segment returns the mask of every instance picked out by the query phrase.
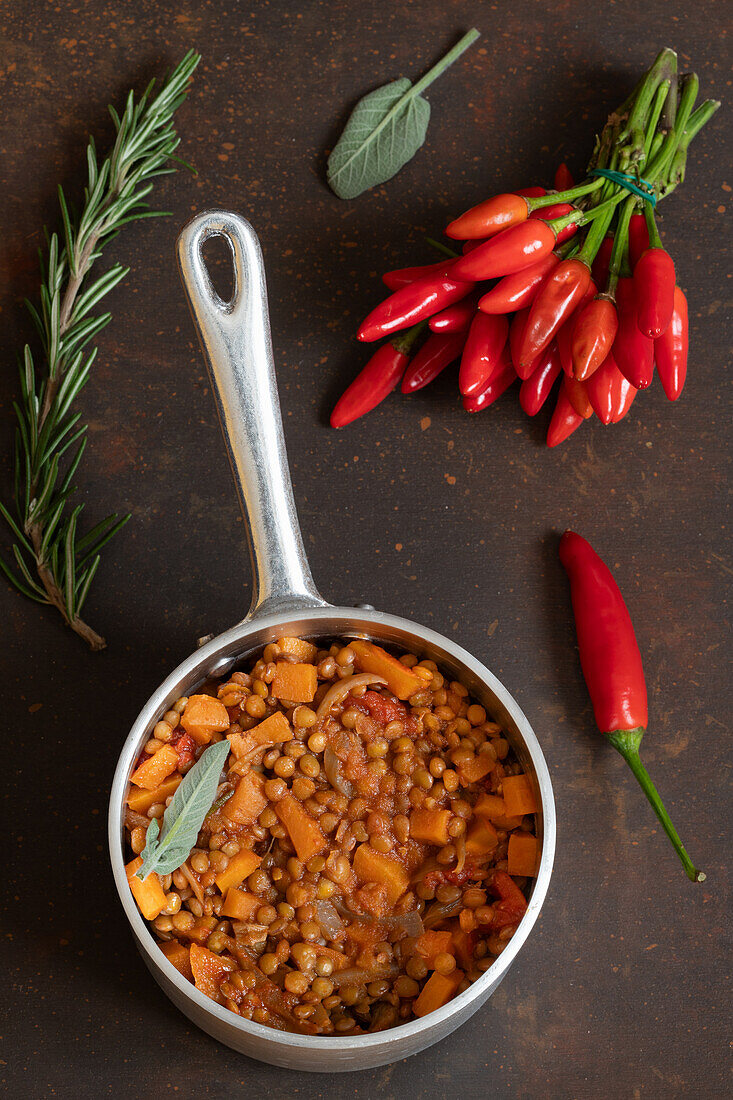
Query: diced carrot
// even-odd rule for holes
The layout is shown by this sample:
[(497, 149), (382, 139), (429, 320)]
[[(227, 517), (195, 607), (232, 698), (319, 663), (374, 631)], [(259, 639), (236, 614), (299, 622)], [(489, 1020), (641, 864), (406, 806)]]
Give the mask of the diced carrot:
[(127, 804), (134, 812), (144, 813), (155, 803), (165, 804), (167, 798), (173, 795), (183, 778), (179, 773), (165, 780), (162, 784), (151, 791), (143, 789), (130, 789), (127, 798)]
[(503, 798), (495, 795), (483, 793), (474, 805), (474, 815), (487, 819), (500, 828), (510, 830), (518, 827), (522, 823), (522, 818), (508, 816)]
[(432, 969), (435, 958), (439, 953), (452, 953), (453, 943), (451, 931), (427, 930), (415, 940), (415, 950), (425, 961), (430, 969)]
[(208, 695), (193, 695), (188, 698), (186, 706), (181, 716), (180, 725), (200, 744), (207, 744), (211, 739), (212, 733), (226, 731), (231, 725), (227, 708), (218, 700)]
[(176, 940), (172, 940), (160, 944), (160, 948), (168, 960), (187, 980), (193, 981), (193, 974), (190, 959), (189, 948)]
[(293, 703), (308, 703), (313, 701), (317, 688), (317, 670), (315, 665), (304, 663), (277, 662), (275, 666), (275, 674), (270, 689), (273, 697)]
[(222, 894), (226, 894), (230, 887), (237, 886), (256, 869), (258, 868), (262, 859), (249, 849), (241, 849), (236, 855), (231, 858), (226, 868), (216, 876), (215, 881), (218, 888)]
[(290, 794), (274, 803), (274, 810), (286, 829), (300, 861), (305, 862), (322, 851), (328, 846), (328, 842), (317, 822), (308, 812), (298, 800)]
[(292, 637), (283, 637), (277, 640), (278, 647), (283, 655), (293, 658), (297, 661), (312, 663), (316, 658), (318, 650), (317, 646), (303, 639)]
[(234, 887), (229, 887), (221, 911), (222, 916), (239, 921), (249, 921), (263, 904), (263, 899)]
[(248, 730), (228, 734), (233, 753), (238, 759), (253, 751), (258, 746), (283, 743), (293, 739), (293, 731), (283, 712), (277, 711), (256, 726)]
[(365, 640), (356, 639), (349, 641), (349, 647), (356, 655), (356, 666), (363, 671), (382, 676), (386, 680), (389, 690), (400, 699), (407, 699), (425, 686), (425, 681), (413, 671), (382, 648)]
[(450, 810), (434, 810), (415, 808), (410, 815), (410, 835), (412, 839), (441, 847), (449, 843), (448, 824), (451, 818)]
[(458, 766), (457, 771), (461, 785), (466, 786), (479, 781), (485, 777), (492, 769), (496, 765), (493, 757), (488, 753), (480, 753), (475, 755), (468, 761)]
[(387, 899), (392, 906), (406, 891), (410, 881), (409, 876), (404, 866), (396, 860), (374, 850), (367, 843), (363, 843), (356, 850), (353, 860), (353, 870), (362, 882), (372, 882), (384, 885), (387, 891)]
[(264, 782), (259, 773), (250, 771), (238, 781), (234, 792), (221, 808), (222, 815), (234, 824), (245, 825), (253, 824), (268, 804), (268, 800), (264, 792)]
[(434, 971), (424, 986), (421, 992), (413, 1004), (413, 1011), (416, 1016), (422, 1017), (440, 1008), (453, 998), (464, 977), (464, 973), (458, 969), (447, 976)]
[(156, 789), (178, 767), (178, 755), (173, 747), (164, 744), (158, 751), (147, 758), (136, 770), (131, 777), (131, 782), (137, 786), (151, 791)]
[(502, 781), (503, 798), (508, 816), (520, 816), (537, 812), (538, 808), (536, 797), (528, 776), (524, 774), (504, 777)]
[(509, 837), (507, 859), (508, 863), (507, 870), (510, 875), (532, 877), (536, 876), (539, 853), (539, 846), (537, 838), (529, 833), (513, 832)]
[(492, 823), (483, 818), (479, 817), (473, 823), (466, 836), (466, 851), (468, 855), (480, 856), (492, 851), (498, 845), (498, 837), (497, 832)]
[(163, 890), (157, 873), (152, 872), (143, 880), (137, 877), (136, 872), (142, 865), (143, 861), (141, 857), (137, 857), (125, 866), (126, 874), (131, 891), (141, 913), (146, 920), (151, 921), (158, 917), (167, 904), (166, 896)]
[(237, 964), (232, 958), (222, 957), (202, 946), (193, 943), (190, 948), (190, 961), (194, 980), (196, 988), (214, 1000), (221, 1001), (219, 986), (224, 976), (237, 968)]

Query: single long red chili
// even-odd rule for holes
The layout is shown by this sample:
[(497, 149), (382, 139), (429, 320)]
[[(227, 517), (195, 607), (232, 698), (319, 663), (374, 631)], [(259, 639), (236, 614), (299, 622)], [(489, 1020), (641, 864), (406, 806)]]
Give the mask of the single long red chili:
[(658, 372), (667, 398), (673, 401), (678, 399), (683, 389), (686, 380), (689, 336), (688, 327), (688, 312), (687, 299), (678, 285), (674, 292), (674, 304), (671, 322), (666, 330), (654, 343), (654, 350)]
[(630, 382), (622, 376), (622, 381), (619, 387), (612, 389), (612, 399), (613, 403), (612, 418), (611, 422), (615, 424), (624, 418), (627, 414), (638, 392), (636, 388), (632, 386)]
[(563, 371), (570, 378), (574, 377), (573, 370), (572, 341), (576, 322), (584, 310), (596, 297), (596, 288), (592, 278), (585, 295), (573, 312), (563, 323), (555, 337), (560, 354)]
[(600, 295), (581, 308), (574, 323), (571, 340), (572, 371), (575, 378), (582, 381), (586, 380), (600, 367), (612, 348), (618, 327), (618, 318), (614, 302), (605, 295)]
[(519, 349), (519, 367), (529, 364), (548, 345), (563, 323), (574, 311), (589, 289), (591, 281), (590, 269), (581, 259), (573, 258), (561, 262), (547, 278), (532, 305)]
[(426, 276), (396, 291), (371, 311), (362, 323), (356, 337), (362, 342), (372, 342), (422, 321), (472, 293), (473, 283), (455, 278), (452, 272), (453, 261), (448, 261), (444, 271)]
[(626, 393), (631, 385), (618, 368), (611, 352), (606, 359), (587, 381), (586, 386), (588, 396), (594, 411), (603, 424), (607, 426), (613, 421), (614, 414), (619, 408)]
[(428, 323), (432, 332), (441, 333), (466, 332), (476, 312), (477, 306), (476, 296), (472, 295), (452, 305), (431, 317)]
[(573, 187), (575, 182), (573, 177), (565, 162), (559, 164), (554, 176), (554, 189), (560, 193)]
[(476, 312), (468, 332), (461, 360), (459, 375), (459, 391), (464, 396), (472, 396), (484, 389), (500, 366), (509, 331), (509, 323), (505, 315), (492, 315)]
[(583, 422), (583, 418), (575, 410), (570, 402), (567, 394), (561, 385), (559, 392), (556, 405), (552, 415), (547, 434), (547, 446), (553, 448), (561, 443), (577, 430)]
[(528, 416), (535, 416), (540, 410), (549, 396), (555, 382), (562, 370), (557, 344), (554, 342), (540, 355), (538, 364), (529, 378), (523, 380), (519, 392), (519, 398), (521, 407)]
[(665, 332), (671, 321), (674, 304), (674, 290), (676, 283), (676, 275), (673, 259), (664, 248), (653, 247), (644, 251), (634, 269), (633, 280), (637, 303), (637, 324), (642, 333), (652, 339), (656, 339)]
[(560, 261), (558, 255), (553, 251), (534, 264), (499, 280), (499, 282), (479, 300), (478, 307), (482, 312), (496, 314), (513, 312), (523, 309), (531, 304), (545, 279)]
[(501, 277), (530, 266), (549, 254), (555, 248), (556, 238), (555, 230), (542, 220), (532, 219), (505, 229), (456, 261), (453, 274), (456, 279), (480, 280)]
[(607, 283), (609, 273), (611, 256), (613, 248), (614, 238), (612, 235), (607, 235), (602, 241), (591, 267), (592, 275), (594, 282), (599, 289), (605, 288)]
[(425, 387), (453, 362), (460, 357), (466, 338), (465, 332), (432, 333), (411, 360), (402, 379), (401, 390), (403, 394), (413, 393)]
[(632, 278), (623, 277), (618, 280), (616, 291), (616, 300), (618, 316), (618, 327), (612, 350), (614, 359), (619, 369), (636, 389), (645, 389), (651, 384), (654, 370), (654, 342), (641, 332), (637, 323), (637, 303), (635, 286)]
[(382, 281), (390, 290), (394, 291), (411, 284), (422, 278), (445, 270), (451, 260), (444, 259), (434, 263), (426, 265), (407, 267), (393, 270), (386, 272), (382, 275)]
[(593, 414), (593, 407), (590, 401), (585, 383), (576, 379), (564, 375), (562, 381), (562, 388), (575, 411), (579, 415), (584, 419), (590, 418)]
[(525, 221), (529, 214), (529, 207), (524, 197), (513, 193), (503, 193), (487, 199), (466, 211), (447, 226), (445, 233), (450, 239), (463, 240), (481, 237), (490, 237), (505, 229)]
[(639, 746), (648, 723), (647, 693), (641, 658), (630, 615), (619, 589), (610, 571), (586, 540), (572, 531), (566, 531), (560, 542), (560, 560), (568, 575), (577, 634), (581, 666), (591, 699), (598, 728), (623, 757), (636, 777), (681, 860), (688, 876), (693, 881), (704, 881), (705, 875), (696, 869), (684, 848), (650, 777), (639, 758)]
[(633, 214), (630, 219), (628, 235), (629, 262), (633, 273), (637, 263), (643, 252), (648, 249), (650, 244), (648, 228), (644, 214)]
[(522, 365), (519, 361), (519, 352), (525, 328), (529, 317), (530, 307), (515, 312), (510, 323), (509, 343), (512, 362), (519, 377), (524, 380), (531, 376), (539, 363), (540, 356), (530, 363)]
[(471, 413), (479, 412), (494, 403), (512, 384), (516, 380), (517, 376), (508, 354), (505, 353), (500, 364), (484, 388), (478, 393), (463, 396), (462, 401), (464, 410)]
[(408, 364), (410, 350), (423, 326), (419, 324), (409, 331), (380, 346), (339, 399), (331, 414), (330, 421), (332, 427), (339, 428), (346, 426), (373, 409), (393, 391), (400, 381)]

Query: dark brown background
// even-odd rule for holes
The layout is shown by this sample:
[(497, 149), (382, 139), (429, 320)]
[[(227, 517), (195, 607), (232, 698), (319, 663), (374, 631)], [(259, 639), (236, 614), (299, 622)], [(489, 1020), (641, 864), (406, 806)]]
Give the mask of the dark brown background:
[[(84, 141), (91, 128), (105, 147), (110, 131), (104, 108), (195, 45), (205, 56), (179, 122), (183, 153), (199, 171), (162, 180), (156, 198), (174, 217), (131, 227), (109, 250), (132, 271), (109, 303), (114, 314), (82, 403), (91, 442), (79, 480), (90, 521), (112, 508), (133, 512), (132, 523), (106, 552), (88, 607), (89, 619), (111, 639), (107, 652), (94, 656), (53, 617), (0, 585), (5, 809), (2, 855), (4, 961), (2, 1080), (13, 1097), (184, 1096), (360, 1097), (719, 1097), (727, 1072), (724, 842), (731, 697), (726, 628), (725, 443), (730, 421), (721, 372), (726, 364), (724, 237), (731, 197), (725, 109), (693, 145), (687, 185), (664, 205), (664, 231), (691, 303), (692, 349), (688, 390), (674, 407), (656, 383), (613, 431), (593, 422), (555, 452), (543, 447), (547, 416), (528, 423), (513, 393), (481, 418), (462, 415), (451, 378), (410, 400), (397, 398), (339, 435), (327, 428), (329, 407), (366, 355), (353, 338), (355, 323), (380, 297), (379, 270), (430, 259), (421, 236), (491, 191), (548, 180), (560, 158), (580, 172), (596, 130), (664, 43), (700, 73), (704, 94), (726, 98), (730, 65), (720, 24), (726, 4), (653, 0), (613, 3), (323, 2), (4, 2), (0, 4), (1, 483), (7, 497), (16, 353), (30, 332), (20, 299), (36, 291), (35, 253), (43, 220), (56, 224), (55, 183), (78, 193)], [(460, 1032), (413, 1060), (343, 1079), (298, 1075), (248, 1061), (192, 1029), (159, 992), (135, 952), (108, 873), (105, 824), (108, 790), (119, 749), (142, 702), (201, 634), (230, 626), (248, 606), (249, 574), (243, 531), (203, 367), (174, 267), (174, 239), (186, 217), (215, 204), (250, 217), (261, 236), (267, 263), (276, 357), (296, 497), (316, 582), (337, 604), (365, 600), (454, 636), (491, 666), (523, 705), (541, 739), (554, 780), (560, 824), (556, 868), (543, 916), (499, 992)], [(588, 536), (611, 564), (631, 605), (649, 676), (652, 721), (645, 758), (707, 882), (690, 885), (621, 762), (597, 736), (577, 663), (565, 580), (556, 561), (557, 536), (569, 523)], [(426, 146), (396, 180), (346, 205), (324, 187), (324, 153), (359, 95), (399, 74), (415, 78), (473, 23), (483, 38), (429, 93), (434, 113)]]

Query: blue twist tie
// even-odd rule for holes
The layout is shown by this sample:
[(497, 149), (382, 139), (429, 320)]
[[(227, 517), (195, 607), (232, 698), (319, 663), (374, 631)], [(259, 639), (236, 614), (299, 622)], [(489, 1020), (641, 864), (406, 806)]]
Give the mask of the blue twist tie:
[(637, 178), (616, 170), (599, 168), (591, 171), (588, 175), (602, 177), (611, 181), (630, 192), (648, 202), (655, 208), (657, 201), (652, 185), (642, 178)]

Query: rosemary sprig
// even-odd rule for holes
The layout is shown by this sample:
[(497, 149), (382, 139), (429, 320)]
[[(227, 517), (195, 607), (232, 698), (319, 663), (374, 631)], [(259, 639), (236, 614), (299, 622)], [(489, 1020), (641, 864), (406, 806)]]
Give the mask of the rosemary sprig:
[(172, 116), (186, 98), (188, 83), (201, 57), (190, 50), (166, 79), (156, 95), (153, 80), (136, 103), (131, 90), (121, 117), (110, 105), (117, 136), (110, 154), (100, 165), (92, 138), (87, 147), (88, 180), (80, 215), (75, 216), (60, 186), (58, 192), (63, 228), (62, 236), (46, 234), (46, 253), (40, 251), (42, 282), (38, 307), (26, 301), (40, 338), (43, 364), (38, 370), (30, 346), (26, 345), (20, 369), (21, 394), (14, 406), (17, 418), (15, 450), (14, 513), (0, 502), (0, 511), (17, 540), (12, 547), (15, 570), (0, 557), (0, 568), (19, 592), (33, 600), (56, 607), (68, 625), (96, 651), (105, 647), (105, 640), (81, 619), (81, 612), (100, 561), (99, 551), (130, 518), (112, 514), (81, 536), (77, 529), (82, 503), (68, 512), (67, 503), (75, 490), (73, 480), (86, 446), (86, 427), (79, 425), (81, 414), (73, 404), (87, 381), (98, 349), (87, 346), (110, 321), (110, 313), (93, 314), (95, 307), (129, 272), (118, 263), (92, 282), (88, 276), (106, 244), (129, 222), (158, 215), (145, 201), (153, 187), (153, 178), (176, 171), (174, 153), (179, 143)]

